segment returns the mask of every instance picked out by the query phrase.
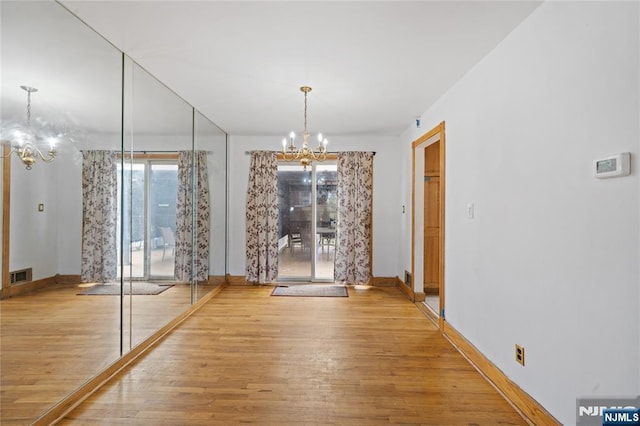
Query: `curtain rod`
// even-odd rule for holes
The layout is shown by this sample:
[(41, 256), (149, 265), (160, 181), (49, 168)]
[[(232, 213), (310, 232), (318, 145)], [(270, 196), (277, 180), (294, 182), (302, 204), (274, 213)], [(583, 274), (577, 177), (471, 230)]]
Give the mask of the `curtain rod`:
[[(142, 154), (151, 153), (178, 153), (183, 151), (187, 151), (191, 152), (193, 150), (136, 150), (130, 151), (132, 150), (127, 150), (122, 152), (127, 153), (132, 153), (130, 152), (137, 153), (144, 153)], [(210, 153), (213, 151), (195, 150), (196, 151)]]
[[(327, 151), (327, 154), (338, 154), (342, 152), (349, 152), (347, 151)], [(357, 152), (372, 152), (374, 156), (376, 155), (376, 151), (354, 151)], [(252, 151), (245, 151), (245, 155), (250, 155)], [(275, 152), (280, 154), (283, 152), (281, 151), (272, 151), (270, 152)]]
[[(192, 151), (189, 149), (181, 149), (177, 150), (173, 149), (162, 151), (164, 150), (142, 149), (138, 151), (134, 150), (134, 151), (129, 150), (123, 151), (121, 150), (113, 151), (118, 152), (123, 152), (126, 154), (132, 152), (135, 154), (159, 153), (172, 154), (176, 154), (182, 151)], [(201, 149), (196, 149), (196, 151), (205, 152), (210, 155), (212, 151), (205, 151)], [(80, 152), (92, 151), (94, 150), (88, 149), (81, 149)]]

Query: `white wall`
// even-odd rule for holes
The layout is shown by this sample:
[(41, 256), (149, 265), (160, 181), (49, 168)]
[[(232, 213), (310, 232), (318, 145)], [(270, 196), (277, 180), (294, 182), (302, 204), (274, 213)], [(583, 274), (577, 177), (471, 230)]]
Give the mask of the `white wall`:
[[(57, 212), (58, 200), (57, 193), (58, 189), (55, 184), (55, 174), (58, 166), (55, 161), (49, 164), (38, 162), (28, 171), (16, 155), (12, 155), (11, 170), (11, 190), (10, 208), (11, 228), (9, 236), (9, 271), (19, 270), (32, 267), (32, 279), (36, 280), (55, 275), (57, 270)], [(44, 205), (44, 211), (40, 212), (38, 208), (39, 203)]]
[[(422, 129), (408, 128), (401, 140), (409, 152), (411, 142), (444, 119), (446, 123), (446, 176), (445, 287), (447, 321), (468, 339), (498, 367), (564, 424), (575, 424), (575, 398), (593, 396), (634, 396), (640, 394), (640, 264), (640, 192), (638, 172), (640, 148), (639, 27), (638, 2), (545, 2), (422, 116)], [(632, 152), (633, 174), (626, 178), (594, 179), (591, 161), (618, 152)], [(410, 265), (410, 232), (404, 219), (400, 271)], [(524, 368), (514, 361), (514, 344), (525, 345), (528, 363)], [(404, 189), (411, 184), (410, 154), (403, 157)], [(475, 219), (466, 219), (466, 204), (475, 203)], [(404, 202), (410, 205), (410, 193), (404, 192)]]
[[(398, 168), (400, 154), (398, 137), (390, 136), (332, 136), (329, 149), (333, 151), (347, 151), (351, 150), (364, 151), (377, 151), (374, 160), (373, 222), (373, 275), (377, 277), (392, 277), (397, 275), (397, 254), (399, 246), (400, 227), (399, 225), (402, 214), (402, 206), (399, 190), (401, 183), (401, 174)], [(229, 169), (230, 176), (229, 191), (229, 274), (244, 276), (246, 252), (245, 247), (245, 216), (246, 194), (248, 180), (249, 156), (244, 153), (251, 150), (278, 150), (282, 138), (270, 136), (241, 136), (230, 136), (229, 152), (230, 156)]]
[(81, 267), (81, 248), (83, 215), (82, 192), (82, 153), (69, 151), (60, 154), (56, 160), (58, 164), (56, 186), (64, 189), (59, 191), (58, 216), (58, 236), (57, 243), (58, 265), (57, 273), (64, 275), (80, 275)]
[[(0, 175), (4, 176), (4, 162), (0, 160)], [(5, 182), (4, 179), (0, 179), (0, 190), (4, 195), (4, 186)], [(0, 288), (3, 288), (5, 283), (2, 282), (4, 278), (2, 272), (0, 272)], [(0, 271), (4, 271), (3, 264), (3, 257), (5, 256), (0, 256)], [(4, 208), (0, 210), (0, 223), (4, 223), (3, 220), (3, 212)], [(0, 226), (0, 238), (4, 238), (3, 231), (4, 226)], [(4, 239), (1, 240), (4, 241)], [(0, 14), (1, 16), (1, 11)]]

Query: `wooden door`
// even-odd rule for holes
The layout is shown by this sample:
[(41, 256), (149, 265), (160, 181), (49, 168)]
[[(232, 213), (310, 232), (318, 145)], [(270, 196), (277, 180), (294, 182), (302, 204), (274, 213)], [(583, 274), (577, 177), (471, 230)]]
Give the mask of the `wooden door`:
[(426, 176), (424, 184), (424, 198), (425, 202), (424, 219), (424, 284), (425, 294), (438, 294), (439, 284), (440, 242), (439, 243), (440, 229), (440, 210), (439, 206), (440, 194), (440, 178), (436, 176)]
[(440, 280), (439, 268), (440, 262), (440, 238), (441, 234), (440, 223), (440, 161), (440, 145), (439, 141), (425, 148), (424, 196), (424, 292), (428, 295), (436, 295), (439, 293)]

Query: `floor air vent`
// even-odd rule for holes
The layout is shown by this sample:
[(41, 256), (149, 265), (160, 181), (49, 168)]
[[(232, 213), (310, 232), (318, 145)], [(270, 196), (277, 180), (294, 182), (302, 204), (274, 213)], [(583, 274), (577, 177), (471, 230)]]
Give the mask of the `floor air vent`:
[(10, 283), (12, 284), (16, 284), (33, 281), (32, 280), (32, 268), (26, 268), (26, 269), (10, 272)]
[(412, 281), (411, 283), (412, 277), (410, 272), (405, 270), (404, 282), (405, 284), (406, 285), (410, 287), (412, 286)]

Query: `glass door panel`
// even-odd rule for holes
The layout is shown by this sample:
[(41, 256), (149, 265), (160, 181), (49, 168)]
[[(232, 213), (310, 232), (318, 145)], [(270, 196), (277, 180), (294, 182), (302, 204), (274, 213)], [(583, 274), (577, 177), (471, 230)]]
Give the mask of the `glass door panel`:
[[(118, 234), (117, 249), (118, 262), (122, 259), (122, 269), (118, 264), (118, 272), (122, 271), (122, 278), (145, 279), (145, 273), (145, 195), (145, 163), (132, 163), (129, 159), (123, 162), (118, 164), (117, 174), (118, 184), (118, 190), (122, 190), (122, 194), (118, 194), (118, 229), (122, 229), (122, 245), (120, 239), (120, 232)], [(119, 254), (122, 249), (122, 256)]]
[[(158, 279), (174, 279), (174, 261), (176, 214), (177, 182), (178, 171), (176, 163), (144, 161), (131, 162), (127, 160), (124, 164), (124, 182), (121, 187), (121, 173), (122, 165), (118, 165), (118, 186), (123, 188), (122, 204), (118, 206), (119, 210), (118, 219), (123, 218), (123, 260), (122, 277), (139, 280)], [(121, 248), (118, 240), (118, 250)]]
[(322, 163), (314, 166), (316, 188), (315, 192), (316, 224), (315, 234), (316, 236), (315, 253), (316, 257), (315, 266), (315, 280), (334, 280), (334, 267), (335, 245), (336, 229), (335, 231), (337, 199), (337, 165)]
[(304, 171), (302, 166), (290, 164), (283, 164), (278, 166), (279, 227), (279, 279), (290, 280), (310, 280), (312, 276), (312, 265), (311, 260), (312, 248), (315, 244), (312, 238), (312, 170)]
[(157, 163), (150, 163), (149, 196), (150, 203), (149, 228), (150, 241), (149, 266), (149, 278), (174, 279), (175, 230), (176, 226), (176, 211), (178, 172), (177, 164)]

